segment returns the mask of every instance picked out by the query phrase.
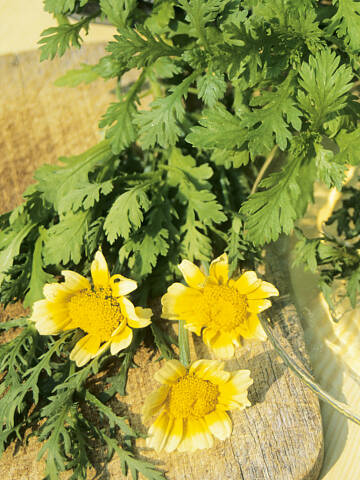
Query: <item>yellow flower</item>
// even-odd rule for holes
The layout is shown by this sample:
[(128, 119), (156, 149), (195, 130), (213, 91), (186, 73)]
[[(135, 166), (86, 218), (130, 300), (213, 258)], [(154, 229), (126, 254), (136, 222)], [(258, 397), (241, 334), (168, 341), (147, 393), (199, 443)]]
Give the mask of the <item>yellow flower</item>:
[(213, 447), (213, 436), (223, 441), (231, 435), (232, 423), (226, 411), (231, 410), (241, 410), (251, 405), (247, 398), (247, 389), (253, 383), (248, 370), (239, 370), (231, 373), (223, 370), (224, 363), (217, 360), (199, 360), (195, 362), (187, 370), (178, 360), (169, 360), (155, 375), (155, 379), (163, 385), (146, 399), (143, 409), (144, 420), (147, 421), (152, 415), (159, 415), (149, 430), (149, 435), (146, 440), (146, 445), (158, 451), (172, 452), (176, 449), (180, 451), (190, 451)]
[(240, 338), (256, 338), (260, 340), (265, 340), (266, 336), (259, 321), (257, 314), (270, 307), (271, 303), (268, 297), (278, 295), (278, 290), (271, 284), (258, 279), (255, 272), (247, 271), (236, 280), (228, 278), (228, 256), (224, 253), (210, 264), (209, 276), (205, 276), (196, 265), (187, 260), (183, 260), (179, 267), (189, 287), (179, 283), (172, 284), (162, 299), (162, 316), (167, 319), (185, 321), (185, 328), (203, 337), (205, 344), (211, 349), (217, 357), (225, 359), (230, 358), (234, 355), (234, 345), (238, 347)]
[(61, 283), (46, 284), (43, 291), (45, 298), (34, 303), (31, 319), (41, 335), (51, 335), (75, 328), (79, 328), (88, 333), (78, 341), (71, 353), (70, 358), (75, 361), (78, 366), (83, 366), (91, 359), (97, 356), (110, 346), (112, 354), (116, 354), (130, 345), (133, 335), (132, 328), (141, 328), (151, 324), (152, 309), (135, 307), (125, 296), (137, 288), (137, 283), (120, 275), (110, 276), (106, 261), (101, 251), (97, 251), (91, 266), (93, 285), (92, 287), (89, 280), (77, 273), (69, 270), (62, 271), (65, 281)]

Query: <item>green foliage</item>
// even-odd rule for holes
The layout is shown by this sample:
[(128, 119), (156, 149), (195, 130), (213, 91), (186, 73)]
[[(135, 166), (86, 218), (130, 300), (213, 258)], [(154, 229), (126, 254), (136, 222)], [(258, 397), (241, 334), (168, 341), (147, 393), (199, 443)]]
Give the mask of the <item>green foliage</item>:
[(153, 146), (157, 143), (163, 147), (167, 147), (175, 144), (179, 136), (183, 133), (180, 124), (183, 120), (185, 115), (185, 109), (183, 103), (183, 98), (187, 96), (188, 90), (191, 84), (197, 76), (197, 72), (195, 72), (171, 90), (171, 94), (166, 97), (155, 100), (151, 105), (152, 109), (149, 111), (145, 111), (139, 114), (137, 120), (140, 127), (140, 140), (142, 147), (146, 149)]
[(337, 36), (343, 40), (345, 44), (349, 46), (354, 51), (358, 52), (360, 49), (360, 6), (356, 0), (335, 0), (334, 3), (337, 8), (336, 12), (329, 21), (328, 32), (331, 36), (335, 32)]
[(150, 208), (150, 203), (145, 190), (150, 187), (151, 183), (137, 186), (119, 196), (113, 204), (105, 221), (104, 228), (109, 242), (112, 243), (121, 235), (126, 241), (132, 228), (137, 229), (141, 226), (144, 217), (143, 212), (146, 212)]
[[(45, 10), (55, 15), (60, 24), (44, 31), (40, 40), (41, 60), (63, 55), (68, 48), (79, 47), (93, 20), (107, 20), (118, 29), (96, 66), (83, 64), (55, 81), (58, 86), (75, 86), (101, 78), (117, 80), (114, 98), (99, 123), (106, 139), (82, 154), (62, 159), (59, 165), (44, 165), (35, 172), (35, 183), (24, 194), (25, 203), (0, 218), (0, 300), (6, 304), (21, 299), (29, 306), (41, 297), (44, 284), (56, 278), (65, 267), (87, 276), (94, 253), (101, 246), (112, 271), (136, 279), (142, 306), (164, 294), (170, 283), (179, 278), (178, 263), (183, 259), (207, 263), (223, 252), (228, 251), (231, 272), (254, 266), (261, 257), (261, 247), (294, 229), (308, 207), (316, 180), (343, 191), (343, 204), (328, 222), (337, 224), (337, 234), (308, 239), (300, 233), (296, 259), (320, 275), (320, 286), (333, 309), (332, 285), (335, 280), (346, 281), (346, 291), (354, 307), (358, 302), (360, 283), (359, 251), (360, 213), (358, 191), (342, 188), (347, 165), (358, 165), (360, 149), (358, 87), (360, 8), (355, 0), (335, 0), (332, 5), (311, 0), (206, 0), (158, 0), (150, 2), (131, 0), (45, 0)], [(40, 425), (39, 433), (47, 459), (47, 478), (58, 478), (60, 472), (72, 469), (73, 479), (86, 478), (86, 468), (91, 464), (92, 450), (88, 437), (119, 457), (124, 471), (154, 479), (163, 478), (152, 466), (135, 457), (131, 447), (137, 435), (124, 420), (113, 413), (108, 402), (116, 393), (125, 394), (127, 374), (142, 340), (158, 349), (164, 358), (171, 358), (173, 341), (156, 320), (144, 335), (136, 331), (132, 345), (118, 357), (118, 371), (105, 379), (106, 391), (98, 397), (87, 387), (89, 378), (115, 360), (107, 355), (76, 372), (67, 357), (75, 337), (39, 337), (32, 327), (19, 322), (0, 326), (24, 328), (11, 342), (0, 346), (0, 364), (4, 375), (0, 389), (0, 410), (4, 424), (0, 439), (3, 448), (16, 437), (23, 438), (25, 428), (33, 422)], [(104, 424), (92, 424), (83, 403), (94, 408)], [(138, 78), (129, 86), (122, 76), (135, 67), (138, 71)], [(76, 13), (77, 22), (66, 17)], [(152, 99), (144, 106), (144, 97)]]
[[(27, 319), (16, 319), (0, 325), (0, 330), (22, 329), (10, 342), (0, 345), (0, 367), (4, 373), (0, 387), (0, 416), (2, 424), (2, 430), (0, 434), (0, 453), (4, 450), (10, 440), (15, 438), (24, 442), (30, 433), (25, 431), (24, 426), (30, 427), (35, 424), (39, 425), (32, 435), (36, 435), (42, 443), (38, 458), (45, 456), (45, 476), (51, 480), (59, 479), (59, 473), (69, 470), (73, 471), (71, 479), (87, 479), (87, 469), (93, 465), (96, 451), (103, 449), (105, 461), (109, 461), (114, 455), (118, 456), (123, 471), (129, 470), (135, 480), (139, 472), (143, 473), (148, 479), (165, 480), (164, 476), (144, 458), (136, 458), (132, 450), (133, 441), (141, 435), (132, 428), (126, 417), (117, 415), (111, 407), (111, 400), (118, 390), (104, 387), (107, 391), (103, 397), (95, 395), (91, 390), (91, 379), (103, 368), (108, 355), (103, 356), (101, 360), (96, 358), (83, 368), (75, 370), (74, 365), (69, 359), (69, 353), (80, 336), (71, 331), (66, 333), (56, 340), (50, 337), (41, 337)], [(130, 369), (131, 360), (139, 344), (135, 342), (126, 354), (122, 368)], [(105, 381), (110, 382), (112, 377), (107, 377)], [(126, 364), (126, 358), (131, 359)]]
[(351, 88), (353, 73), (350, 67), (343, 65), (339, 66), (340, 58), (335, 53), (328, 50), (322, 50), (315, 55), (310, 57), (308, 62), (303, 63), (300, 70), (300, 86), (304, 89), (299, 91), (298, 98), (300, 104), (311, 124), (317, 129), (336, 112), (340, 112), (346, 106), (347, 94)]
[(55, 85), (61, 87), (66, 86), (71, 87), (75, 87), (82, 83), (88, 84), (100, 77), (94, 68), (94, 66), (86, 64), (82, 64), (80, 69), (76, 69), (67, 71), (66, 74), (59, 78), (55, 81)]
[(71, 47), (75, 47), (80, 48), (82, 40), (80, 33), (84, 28), (86, 34), (87, 34), (90, 22), (90, 18), (84, 18), (84, 19), (74, 24), (65, 23), (61, 24), (57, 27), (50, 27), (42, 32), (42, 37), (39, 41), (41, 52), (40, 61), (47, 59), (53, 59), (57, 54), (59, 57), (63, 56), (66, 50)]
[(37, 189), (42, 194), (42, 198), (47, 202), (53, 205), (56, 210), (61, 214), (65, 214), (73, 206), (74, 196), (73, 192), (80, 187), (90, 186), (89, 178), (89, 174), (95, 170), (98, 166), (107, 164), (113, 157), (109, 143), (107, 141), (103, 141), (85, 152), (77, 156), (68, 158), (59, 158), (65, 164), (61, 166), (48, 165), (44, 165), (36, 171), (35, 177), (38, 182)]
[(360, 197), (358, 188), (350, 187), (343, 187), (344, 195), (341, 207), (335, 211), (325, 225), (336, 225), (336, 235), (330, 234), (324, 229), (322, 238), (309, 239), (299, 230), (299, 239), (296, 250), (296, 259), (295, 264), (303, 264), (312, 271), (320, 273), (319, 284), (331, 308), (335, 309), (335, 302), (332, 291), (332, 283), (336, 280), (342, 280), (346, 282), (346, 292), (349, 297), (352, 307), (356, 308), (359, 302), (360, 290), (360, 240), (359, 236), (360, 224)]
[(84, 6), (90, 0), (80, 0), (79, 2), (76, 0), (45, 0), (44, 3), (44, 8), (47, 12), (55, 14), (63, 14), (71, 12), (73, 12), (77, 3), (78, 3), (80, 7)]

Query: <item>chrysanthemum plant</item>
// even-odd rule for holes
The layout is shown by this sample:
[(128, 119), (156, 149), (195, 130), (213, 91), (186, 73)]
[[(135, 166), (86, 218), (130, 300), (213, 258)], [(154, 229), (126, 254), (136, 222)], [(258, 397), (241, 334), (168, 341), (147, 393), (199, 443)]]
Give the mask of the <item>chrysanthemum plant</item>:
[[(254, 274), (263, 246), (292, 231), (312, 199), (315, 180), (341, 190), (348, 166), (359, 164), (360, 139), (358, 91), (360, 39), (360, 4), (353, 0), (316, 1), (312, 0), (44, 0), (45, 9), (56, 16), (60, 26), (44, 30), (41, 41), (41, 61), (63, 55), (68, 48), (79, 47), (92, 22), (102, 20), (114, 25), (118, 32), (97, 65), (84, 64), (60, 78), (56, 84), (71, 87), (100, 78), (118, 80), (117, 96), (99, 123), (105, 139), (83, 154), (62, 160), (62, 165), (44, 165), (35, 172), (36, 183), (25, 192), (23, 205), (0, 217), (0, 300), (5, 304), (19, 300), (32, 309), (31, 318), (15, 319), (0, 325), (1, 331), (18, 329), (12, 340), (0, 346), (2, 381), (0, 389), (1, 451), (16, 438), (23, 439), (31, 425), (39, 424), (37, 432), (43, 443), (48, 478), (55, 479), (62, 470), (73, 469), (73, 479), (85, 478), (92, 456), (90, 437), (120, 457), (123, 470), (152, 479), (164, 478), (150, 463), (135, 457), (132, 450), (138, 434), (124, 418), (114, 414), (107, 401), (116, 394), (124, 395), (127, 373), (144, 338), (167, 361), (156, 377), (163, 385), (146, 400), (144, 416), (159, 415), (149, 430), (148, 445), (160, 450), (191, 450), (213, 445), (213, 436), (224, 440), (232, 430), (226, 410), (248, 406), (246, 391), (251, 382), (249, 371), (227, 373), (220, 361), (189, 360), (186, 330), (198, 334), (217, 357), (230, 358), (245, 337), (264, 339), (264, 329), (277, 349), (284, 355), (266, 322), (260, 325), (258, 313), (271, 305), (268, 297), (278, 294), (276, 288)], [(358, 192), (349, 189), (344, 206), (329, 221), (338, 225), (338, 235), (307, 239), (301, 231), (298, 256), (310, 269), (320, 271), (321, 287), (331, 305), (331, 282), (338, 278), (346, 280), (351, 304), (356, 307), (360, 285)], [(179, 320), (180, 362), (174, 359), (173, 340), (157, 316), (151, 316), (150, 305), (162, 296), (163, 318)], [(113, 373), (102, 376), (103, 392), (95, 396), (88, 381), (100, 371)], [(136, 67), (138, 78), (128, 89), (122, 88), (122, 75)], [(285, 359), (320, 396), (324, 393), (285, 355)], [(94, 424), (85, 413), (84, 404), (98, 411), (99, 424)], [(142, 109), (141, 98), (152, 95), (150, 109)], [(194, 406), (194, 416), (188, 417), (189, 405)], [(179, 283), (182, 273), (187, 284)]]

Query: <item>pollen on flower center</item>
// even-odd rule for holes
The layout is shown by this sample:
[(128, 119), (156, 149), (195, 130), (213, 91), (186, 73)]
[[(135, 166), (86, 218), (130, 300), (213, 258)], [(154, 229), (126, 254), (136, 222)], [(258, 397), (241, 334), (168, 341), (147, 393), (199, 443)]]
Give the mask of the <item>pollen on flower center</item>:
[(121, 312), (120, 306), (116, 299), (112, 295), (110, 288), (97, 288), (95, 289), (84, 289), (72, 296), (68, 303), (68, 311), (73, 323), (84, 331), (90, 334), (94, 334), (100, 337), (102, 342), (109, 339), (116, 328), (117, 328), (124, 318)]
[(202, 305), (202, 309), (207, 314), (209, 321), (209, 326), (214, 325), (219, 329), (226, 331), (230, 331), (236, 328), (248, 319), (247, 299), (246, 295), (242, 295), (234, 288), (223, 285), (218, 285), (206, 284), (203, 290)]
[(176, 384), (171, 387), (171, 389), (168, 400), (169, 413), (178, 418), (183, 418), (191, 416), (202, 417), (215, 409), (217, 404), (217, 399), (219, 394), (218, 387), (209, 381), (198, 378), (189, 374), (180, 378)]

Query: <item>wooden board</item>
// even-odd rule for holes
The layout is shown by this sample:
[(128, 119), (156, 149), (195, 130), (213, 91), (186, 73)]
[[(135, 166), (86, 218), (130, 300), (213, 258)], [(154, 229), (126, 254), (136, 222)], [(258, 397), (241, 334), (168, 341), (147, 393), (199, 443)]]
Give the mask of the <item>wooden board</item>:
[[(192, 454), (157, 455), (145, 448), (143, 440), (138, 443), (138, 453), (151, 459), (167, 473), (168, 480), (236, 480), (315, 480), (320, 470), (323, 454), (322, 423), (317, 398), (285, 367), (268, 342), (261, 344), (249, 342), (239, 351), (237, 357), (227, 364), (228, 369), (249, 368), (255, 381), (248, 394), (253, 407), (232, 415), (234, 425), (232, 438), (224, 442), (217, 442), (212, 449)], [(32, 179), (33, 170), (43, 163), (55, 163), (59, 156), (76, 154), (93, 145), (100, 139), (97, 124), (108, 103), (114, 99), (110, 91), (115, 85), (101, 81), (74, 89), (60, 89), (52, 85), (54, 80), (70, 68), (75, 68), (80, 62), (95, 63), (104, 51), (104, 45), (93, 45), (69, 53), (59, 60), (38, 64), (38, 52), (0, 57), (2, 103), (0, 111), (0, 212), (11, 209), (21, 202), (21, 194)], [(270, 313), (277, 322), (277, 332), (288, 346), (289, 351), (309, 367), (299, 318), (288, 294), (289, 281), (286, 271), (286, 252), (282, 244), (278, 244), (275, 251), (269, 251), (267, 279), (275, 283), (284, 298), (277, 301)], [(141, 421), (140, 412), (144, 399), (154, 388), (153, 374), (160, 368), (162, 362), (149, 362), (150, 353), (143, 349), (137, 353), (136, 362), (142, 368), (130, 370), (127, 397), (115, 398), (111, 404), (115, 410), (129, 413), (132, 425), (142, 431), (147, 432)], [(32, 438), (27, 446), (8, 447), (0, 462), (0, 474), (3, 480), (37, 480), (42, 478), (43, 463), (35, 460), (40, 445)], [(100, 478), (122, 479), (118, 460), (113, 460), (103, 471)], [(193, 356), (210, 357), (201, 342), (193, 343)], [(2, 315), (11, 315), (19, 306), (10, 309)], [(131, 73), (126, 81), (131, 81), (135, 73)], [(93, 471), (88, 478), (95, 477)], [(103, 461), (99, 458), (99, 468)]]

